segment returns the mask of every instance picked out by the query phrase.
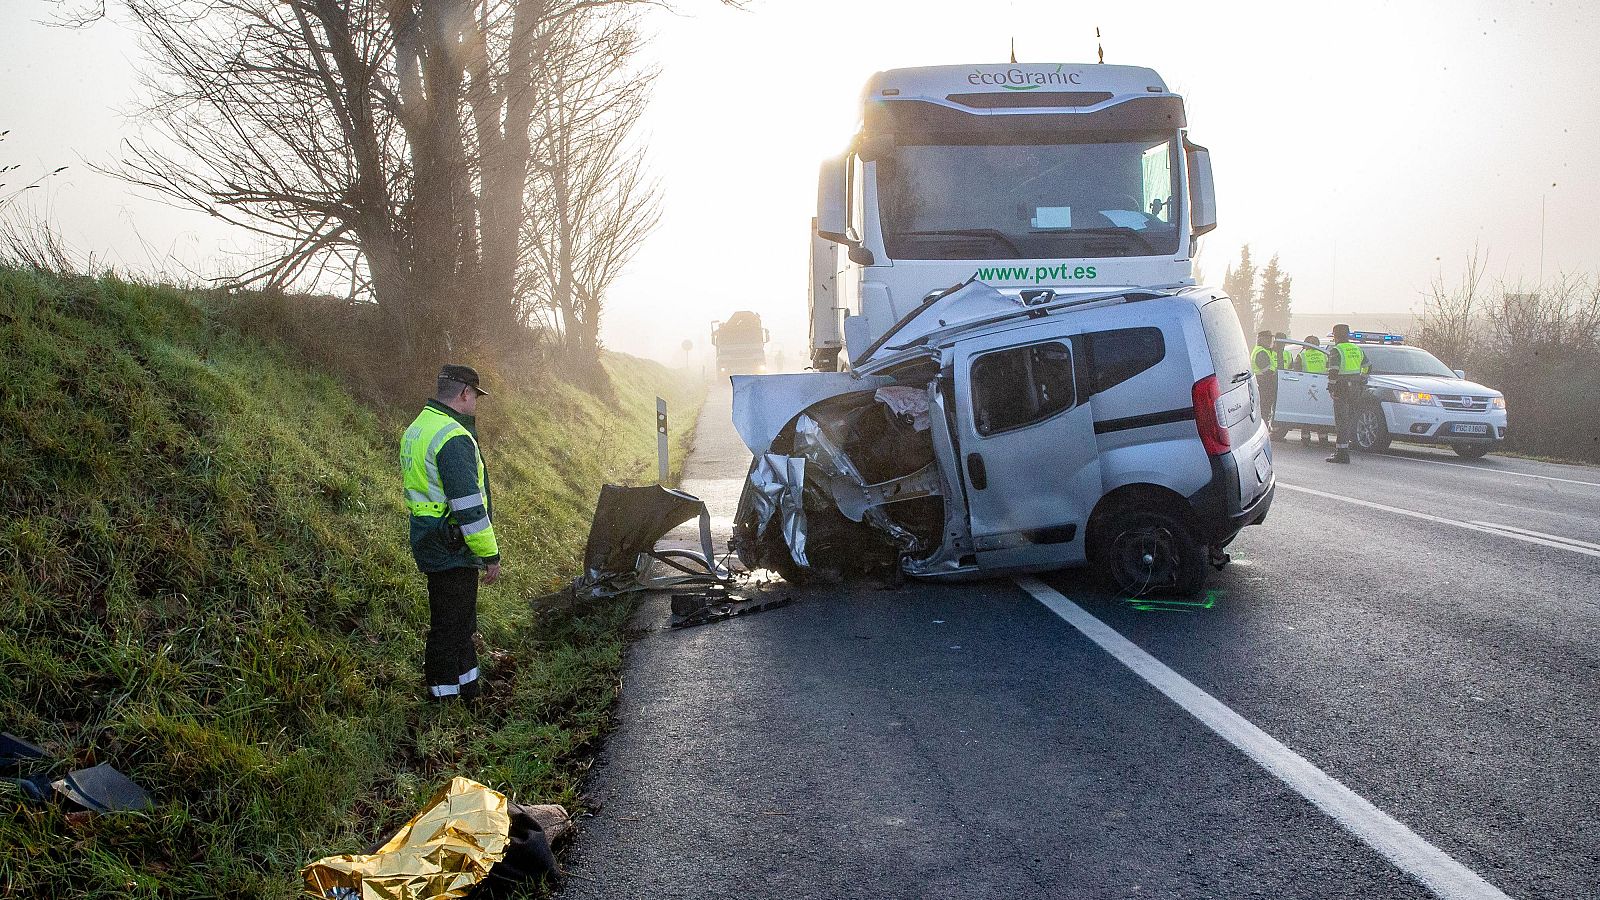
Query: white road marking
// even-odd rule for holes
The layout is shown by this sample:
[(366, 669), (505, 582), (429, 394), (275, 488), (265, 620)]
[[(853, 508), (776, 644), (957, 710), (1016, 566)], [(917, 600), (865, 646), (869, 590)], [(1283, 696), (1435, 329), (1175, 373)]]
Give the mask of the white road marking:
[(1409, 456), (1391, 456), (1390, 458), (1406, 460), (1466, 469), (1494, 474), (1501, 474), (1596, 487), (1600, 487), (1600, 482), (1594, 482), (1506, 470), (1488, 468), (1484, 466), (1471, 465)]
[(1600, 551), (1600, 544), (1580, 540), (1486, 521), (1475, 521), (1471, 524), (1482, 526), (1493, 529), (1572, 545)]
[(1333, 818), (1337, 823), (1443, 900), (1511, 900), (1504, 893), (1393, 818), (1158, 660), (1057, 591), (1033, 577), (1019, 577), (1016, 584), (1241, 752)]
[(1416, 511), (1290, 484), (1278, 480), (1277, 487), (1387, 512), (1501, 537), (1596, 557), (1600, 557), (1600, 549), (1594, 549), (1564, 538), (1549, 538), (1527, 534), (1497, 526), (1491, 527), (1487, 525), (1450, 519)]

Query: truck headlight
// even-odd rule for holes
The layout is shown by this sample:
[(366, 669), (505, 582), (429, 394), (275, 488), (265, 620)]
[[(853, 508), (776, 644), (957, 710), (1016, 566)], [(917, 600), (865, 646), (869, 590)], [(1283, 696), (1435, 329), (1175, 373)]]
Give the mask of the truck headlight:
[(1490, 408), (1502, 410), (1506, 409), (1506, 404), (1505, 399), (1502, 395), (1501, 397), (1492, 397), (1490, 400)]
[(1415, 405), (1435, 405), (1434, 396), (1428, 392), (1396, 391), (1394, 393), (1396, 401), (1404, 404)]

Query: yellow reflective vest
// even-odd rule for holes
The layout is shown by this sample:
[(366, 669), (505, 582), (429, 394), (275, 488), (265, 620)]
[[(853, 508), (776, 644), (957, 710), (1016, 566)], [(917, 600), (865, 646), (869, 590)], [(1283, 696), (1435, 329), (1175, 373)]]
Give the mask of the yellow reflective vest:
[(1347, 341), (1336, 343), (1330, 348), (1332, 352), (1331, 360), (1337, 367), (1328, 373), (1335, 375), (1369, 374), (1370, 368), (1364, 353), (1360, 346), (1352, 342)]
[(1301, 367), (1304, 372), (1311, 373), (1327, 373), (1328, 356), (1324, 351), (1310, 347), (1304, 347), (1300, 355)]
[(420, 570), (428, 572), (498, 561), (499, 549), (492, 522), (490, 493), (481, 453), (472, 432), (451, 410), (431, 400), (406, 430), (401, 441), (400, 453), (406, 504), (411, 516), (411, 546)]

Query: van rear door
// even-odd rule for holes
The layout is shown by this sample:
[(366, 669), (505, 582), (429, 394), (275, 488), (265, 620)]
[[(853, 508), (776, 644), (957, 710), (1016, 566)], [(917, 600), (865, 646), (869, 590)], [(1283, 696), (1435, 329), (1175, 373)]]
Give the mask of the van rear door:
[(1239, 447), (1250, 440), (1259, 426), (1261, 417), (1259, 388), (1251, 373), (1250, 350), (1231, 301), (1225, 297), (1202, 306), (1200, 310), (1202, 324), (1221, 395), (1219, 409), (1222, 424), (1228, 428), (1232, 446)]
[(955, 343), (957, 429), (972, 539), (979, 567), (991, 571), (1082, 563), (1086, 520), (1101, 493), (1101, 477), (1091, 408), (1076, 382), (1071, 334), (1057, 322), (1046, 327), (1024, 328)]
[(1200, 307), (1201, 319), (1221, 395), (1217, 402), (1218, 421), (1228, 432), (1230, 451), (1219, 457), (1222, 465), (1232, 467), (1237, 477), (1238, 492), (1232, 500), (1239, 504), (1239, 510), (1247, 507), (1269, 488), (1273, 481), (1270, 438), (1262, 418), (1258, 385), (1250, 370), (1250, 351), (1231, 301), (1223, 297)]

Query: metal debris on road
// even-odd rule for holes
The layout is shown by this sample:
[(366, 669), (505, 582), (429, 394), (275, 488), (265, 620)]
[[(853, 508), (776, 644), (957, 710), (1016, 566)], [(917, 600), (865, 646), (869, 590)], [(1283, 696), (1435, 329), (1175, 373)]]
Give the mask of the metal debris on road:
[(716, 585), (690, 592), (674, 592), (671, 597), (671, 617), (668, 627), (675, 628), (692, 627), (782, 607), (791, 604), (794, 598), (788, 594), (765, 595), (761, 582), (746, 578), (741, 584), (747, 589), (734, 594), (724, 585)]
[[(709, 514), (703, 501), (693, 495), (659, 486), (629, 487), (607, 484), (602, 487), (584, 554), (584, 573), (572, 582), (573, 596), (600, 599), (637, 591), (662, 589), (686, 584), (713, 585), (726, 582), (730, 576), (728, 568), (714, 561)], [(675, 527), (698, 517), (701, 549), (657, 549), (657, 543)], [(651, 571), (659, 563), (677, 574), (656, 574)]]

